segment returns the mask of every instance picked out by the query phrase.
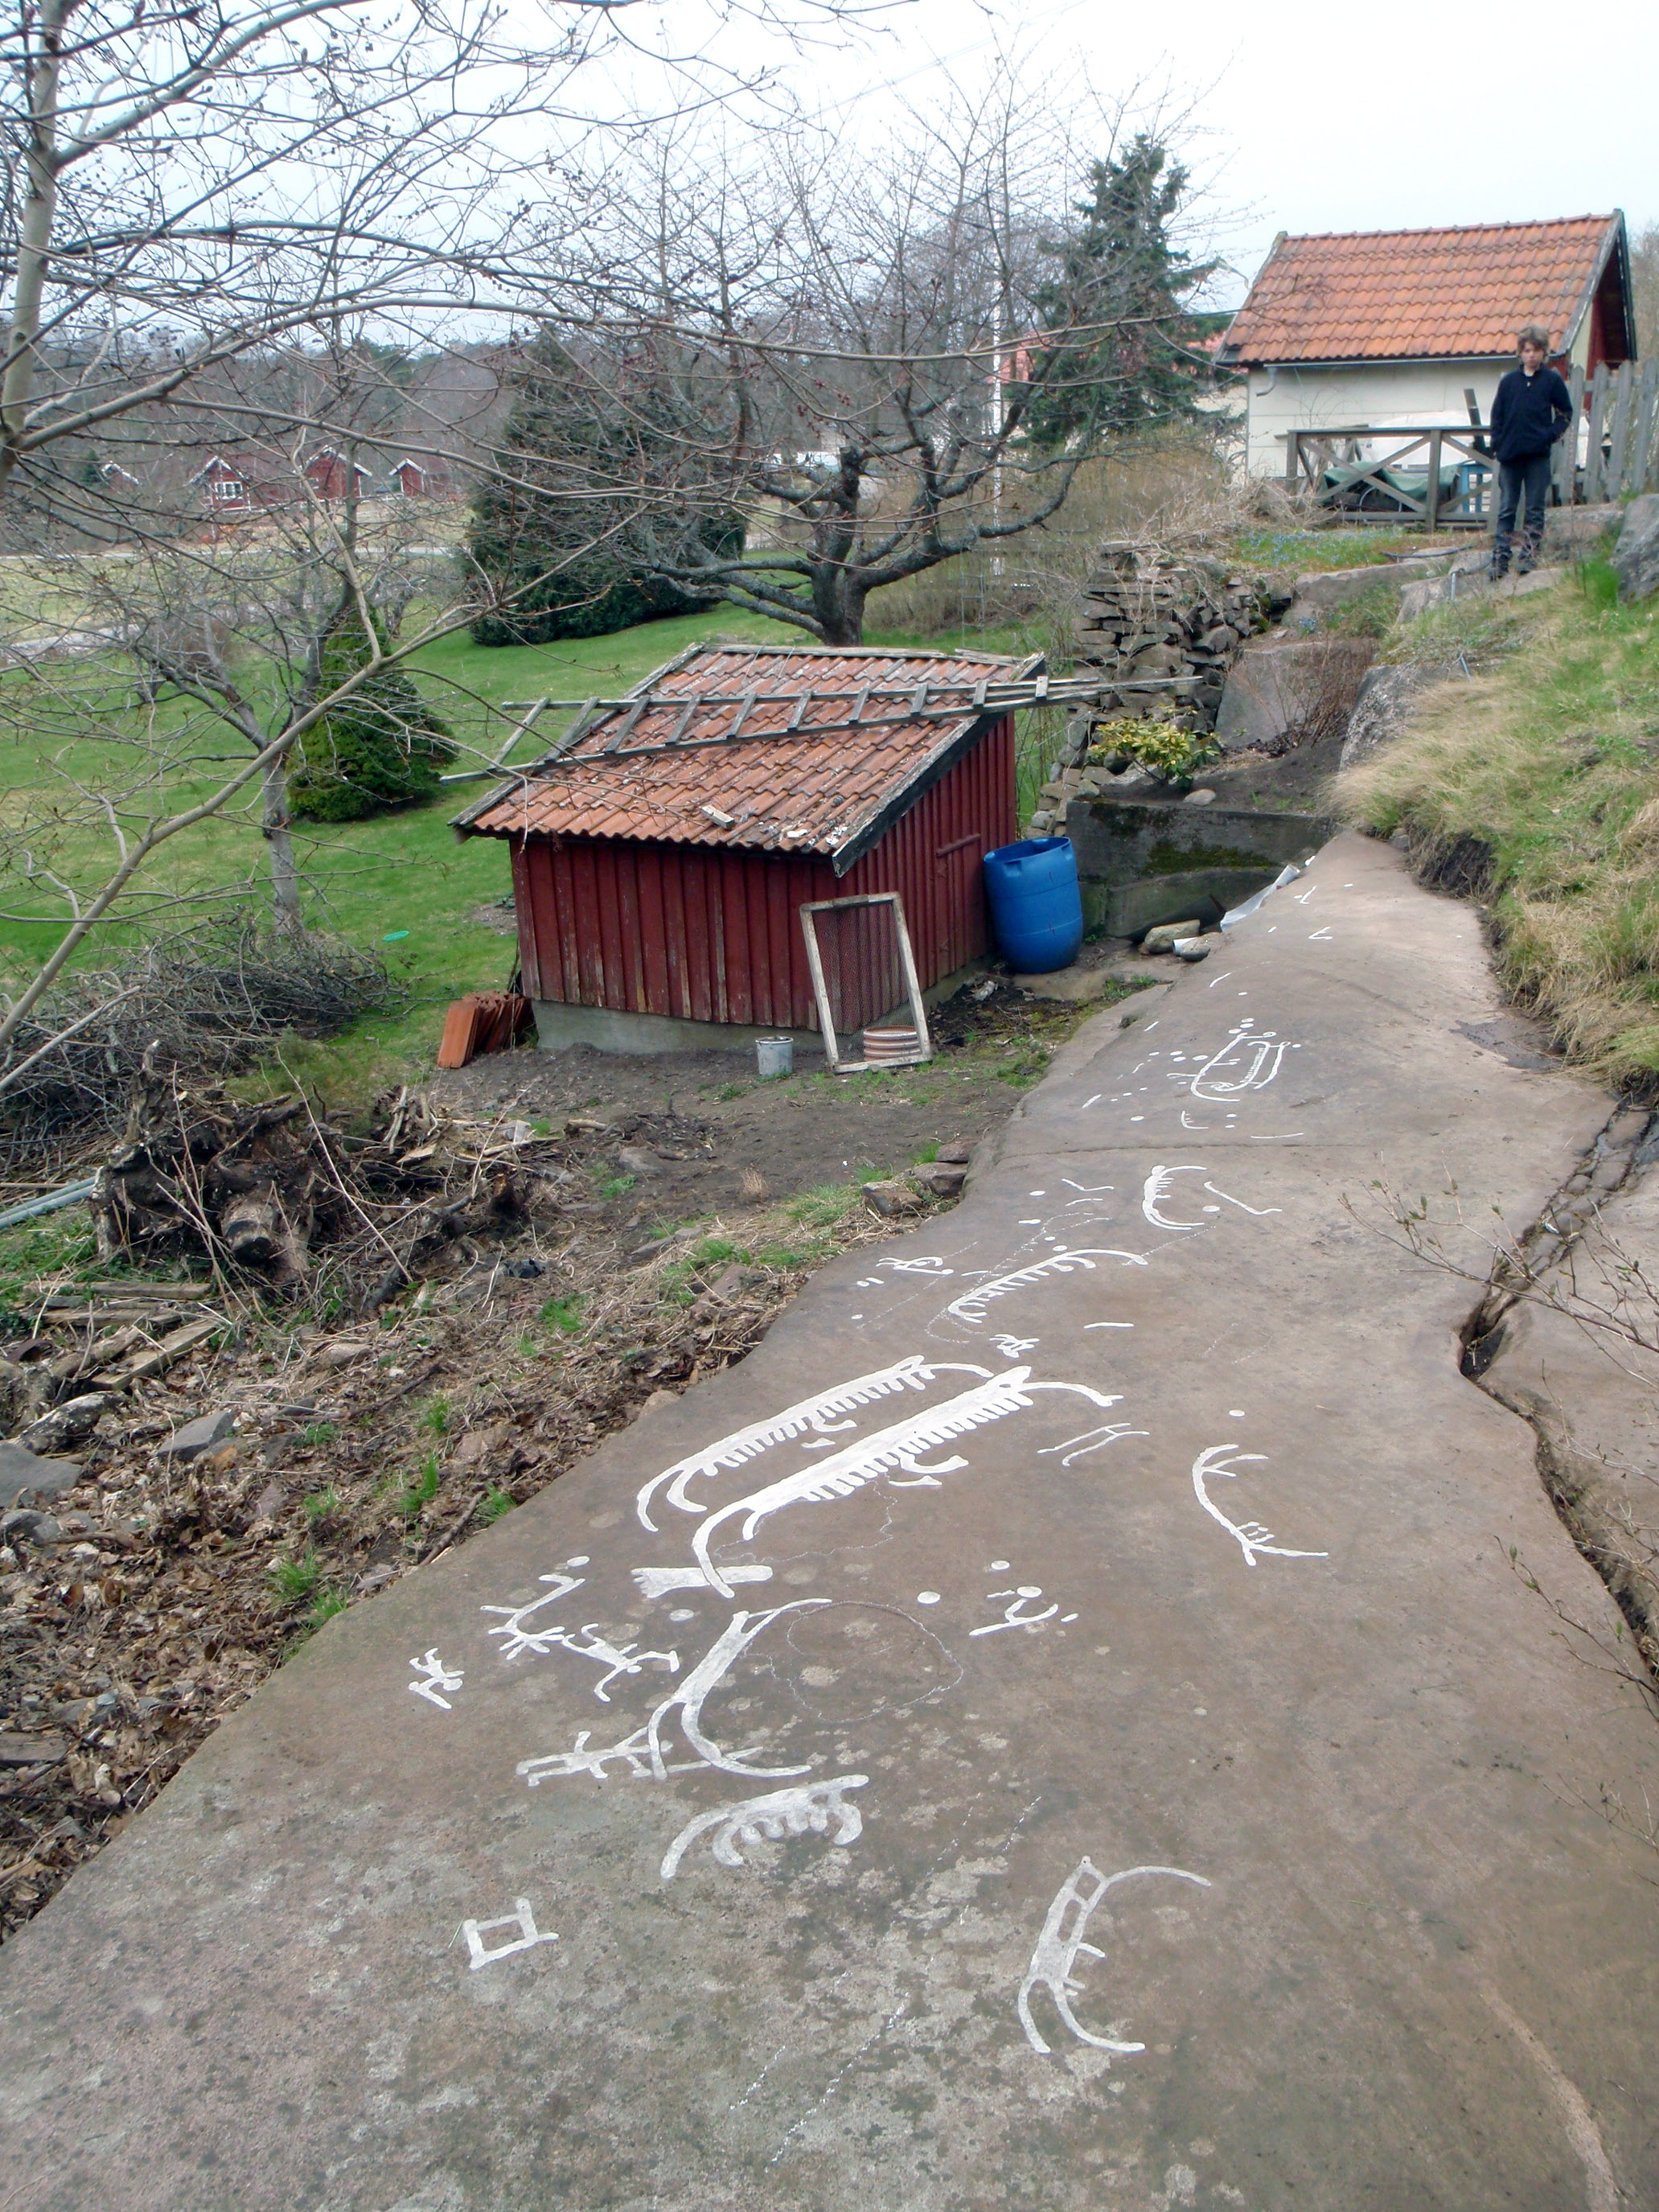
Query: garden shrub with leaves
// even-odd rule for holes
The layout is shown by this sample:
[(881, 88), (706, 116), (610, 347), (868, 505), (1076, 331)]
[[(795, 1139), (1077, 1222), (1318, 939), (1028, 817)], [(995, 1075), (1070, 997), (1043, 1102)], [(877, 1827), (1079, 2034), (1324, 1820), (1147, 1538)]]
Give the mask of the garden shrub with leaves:
[(1189, 731), (1170, 720), (1122, 717), (1096, 725), (1088, 757), (1091, 764), (1121, 767), (1135, 762), (1170, 781), (1185, 781), (1218, 757), (1220, 750), (1211, 732)]

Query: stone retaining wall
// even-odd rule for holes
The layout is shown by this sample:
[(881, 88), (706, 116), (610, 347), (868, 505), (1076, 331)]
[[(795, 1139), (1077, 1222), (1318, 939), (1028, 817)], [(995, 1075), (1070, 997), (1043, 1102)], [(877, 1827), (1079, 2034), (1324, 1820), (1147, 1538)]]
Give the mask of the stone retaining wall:
[(1131, 544), (1107, 544), (1085, 595), (1077, 627), (1079, 665), (1103, 666), (1115, 679), (1098, 710), (1103, 716), (1146, 716), (1174, 708), (1186, 727), (1212, 729), (1228, 668), (1245, 639), (1267, 627), (1274, 600), (1264, 582), (1210, 562), (1146, 562)]

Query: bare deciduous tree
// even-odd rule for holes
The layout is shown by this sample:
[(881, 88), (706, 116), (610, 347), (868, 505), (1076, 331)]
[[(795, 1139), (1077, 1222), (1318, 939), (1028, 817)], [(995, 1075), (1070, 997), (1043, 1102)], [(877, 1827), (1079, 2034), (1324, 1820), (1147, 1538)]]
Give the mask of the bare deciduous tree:
[[(597, 212), (586, 232), (588, 315), (540, 355), (565, 427), (553, 456), (619, 516), (619, 544), (639, 572), (789, 623), (833, 645), (859, 641), (868, 594), (963, 553), (1036, 530), (1063, 505), (1082, 462), (1100, 452), (1146, 348), (1103, 368), (1104, 334), (1139, 324), (1173, 331), (1182, 318), (1174, 290), (1147, 308), (1143, 263), (1069, 250), (1067, 204), (1086, 165), (1074, 155), (1076, 112), (1001, 73), (981, 97), (958, 96), (875, 154), (805, 127), (782, 129), (739, 155), (666, 135), (585, 189)], [(1037, 436), (1036, 401), (1065, 393), (1065, 436)], [(696, 523), (737, 509), (749, 523), (740, 548)], [(632, 447), (651, 468), (630, 478), (617, 460)]]

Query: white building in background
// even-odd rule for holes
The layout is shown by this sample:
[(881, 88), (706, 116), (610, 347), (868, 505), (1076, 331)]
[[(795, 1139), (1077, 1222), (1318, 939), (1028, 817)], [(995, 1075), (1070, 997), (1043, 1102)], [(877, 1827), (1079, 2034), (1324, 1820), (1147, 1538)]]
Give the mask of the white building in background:
[(1246, 393), (1245, 467), (1251, 475), (1283, 475), (1290, 430), (1468, 424), (1468, 392), (1487, 422), (1498, 380), (1515, 362), (1515, 331), (1524, 321), (1540, 321), (1552, 331), (1552, 361), (1565, 373), (1576, 363), (1589, 375), (1602, 361), (1613, 368), (1636, 353), (1628, 246), (1623, 213), (1522, 224), (1400, 232), (1279, 237), (1216, 352), (1218, 367), (1243, 372)]

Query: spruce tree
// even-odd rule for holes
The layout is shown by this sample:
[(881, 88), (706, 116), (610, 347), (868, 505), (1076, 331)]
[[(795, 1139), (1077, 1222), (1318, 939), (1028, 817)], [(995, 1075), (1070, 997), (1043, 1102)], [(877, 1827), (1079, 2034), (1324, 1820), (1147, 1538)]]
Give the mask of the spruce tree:
[[(1218, 265), (1195, 262), (1172, 241), (1169, 230), (1187, 191), (1188, 174), (1153, 137), (1140, 132), (1122, 155), (1091, 164), (1090, 197), (1074, 204), (1080, 225), (1053, 246), (1061, 267), (1037, 292), (1037, 331), (1032, 350), (1048, 355), (1047, 371), (1030, 389), (1025, 434), (1038, 447), (1059, 449), (1078, 439), (1125, 432), (1149, 422), (1193, 416), (1202, 391), (1202, 365), (1193, 350), (1200, 331), (1183, 301)], [(1060, 334), (1079, 325), (1105, 325), (1068, 341)]]
[(655, 618), (699, 611), (715, 602), (652, 573), (653, 558), (674, 565), (698, 542), (720, 554), (741, 550), (744, 532), (736, 512), (688, 509), (675, 497), (672, 478), (682, 448), (664, 418), (662, 397), (641, 385), (626, 406), (607, 398), (599, 373), (580, 373), (559, 343), (544, 331), (524, 353), (513, 375), (516, 395), (503, 436), (504, 465), (482, 485), (475, 502), (467, 550), (502, 605), (472, 624), (473, 641), (485, 646), (532, 643), (606, 634)]
[[(400, 666), (380, 669), (321, 719), (301, 738), (289, 779), (289, 802), (295, 817), (331, 822), (356, 819), (436, 796), (440, 772), (456, 755), (444, 724), (427, 704)], [(339, 613), (322, 642), (319, 696), (325, 697), (368, 661), (371, 648), (355, 599)], [(387, 642), (378, 616), (371, 612), (377, 645), (385, 653)]]

